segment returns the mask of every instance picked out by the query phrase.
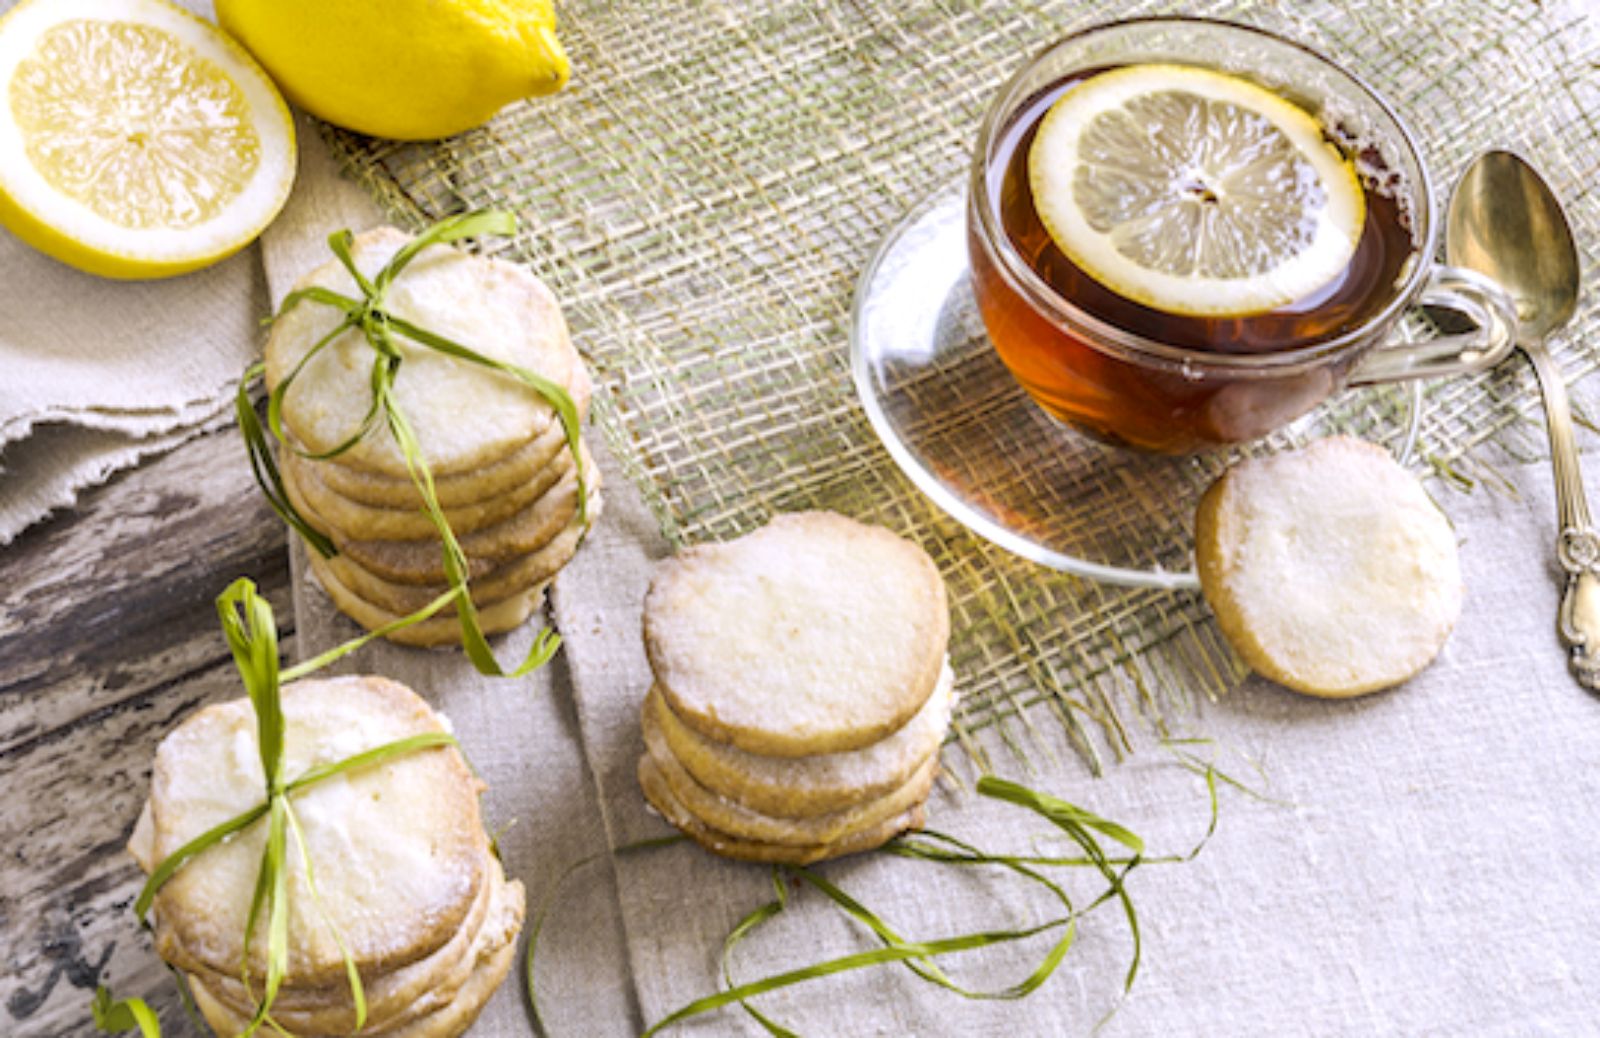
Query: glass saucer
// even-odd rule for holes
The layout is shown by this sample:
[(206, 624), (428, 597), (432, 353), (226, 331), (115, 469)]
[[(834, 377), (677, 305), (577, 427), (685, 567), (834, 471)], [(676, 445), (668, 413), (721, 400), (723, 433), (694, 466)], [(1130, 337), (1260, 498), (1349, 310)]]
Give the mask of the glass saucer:
[(1347, 433), (1385, 444), (1404, 464), (1411, 456), (1422, 411), (1420, 383), (1346, 391), (1269, 438), (1243, 447), (1184, 457), (1152, 456), (1101, 444), (1055, 421), (1026, 396), (990, 347), (973, 297), (967, 260), (965, 184), (948, 186), (914, 207), (878, 248), (857, 286), (851, 330), (852, 373), (867, 416), (896, 463), (938, 507), (981, 536), (1029, 560), (1082, 577), (1117, 585), (1194, 589), (1192, 522), (1198, 498), (1222, 470), (1238, 458), (1286, 449), (1331, 433)]

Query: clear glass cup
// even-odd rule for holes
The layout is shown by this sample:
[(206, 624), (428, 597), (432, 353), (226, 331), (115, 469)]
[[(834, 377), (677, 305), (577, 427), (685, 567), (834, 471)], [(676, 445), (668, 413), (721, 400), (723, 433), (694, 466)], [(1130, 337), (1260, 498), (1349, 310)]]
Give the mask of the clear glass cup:
[[(1185, 453), (1253, 440), (1284, 426), (1345, 386), (1458, 374), (1492, 366), (1511, 352), (1516, 334), (1515, 306), (1504, 291), (1480, 275), (1434, 262), (1438, 225), (1431, 179), (1414, 137), (1390, 106), (1354, 75), (1307, 47), (1254, 28), (1196, 18), (1151, 18), (1102, 25), (1064, 38), (1031, 59), (999, 92), (982, 124), (972, 163), (968, 215), (968, 246), (975, 295), (990, 341), (1012, 375), (1047, 413), (1102, 441), (1157, 453)], [(1025, 258), (1004, 222), (1002, 188), (1008, 151), (1042, 95), (1066, 80), (1121, 66), (1154, 62), (1202, 66), (1249, 78), (1308, 111), (1357, 162), (1369, 184), (1387, 193), (1408, 226), (1408, 253), (1386, 293), (1349, 326), (1248, 352), (1219, 352), (1180, 346), (1111, 323), (1055, 289)], [(1418, 306), (1459, 313), (1474, 329), (1457, 335), (1430, 332), (1411, 342), (1400, 332), (1401, 317)]]

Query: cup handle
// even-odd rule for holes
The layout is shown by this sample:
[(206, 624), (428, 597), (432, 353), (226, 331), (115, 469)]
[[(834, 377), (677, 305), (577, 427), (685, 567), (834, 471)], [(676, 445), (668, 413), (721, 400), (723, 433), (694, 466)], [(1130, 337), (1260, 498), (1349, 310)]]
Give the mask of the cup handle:
[(1357, 362), (1346, 384), (1356, 386), (1475, 372), (1493, 367), (1511, 353), (1517, 337), (1517, 317), (1514, 301), (1498, 283), (1472, 270), (1435, 264), (1414, 304), (1460, 313), (1476, 327), (1470, 332), (1435, 336), (1412, 344), (1392, 339), (1368, 353)]

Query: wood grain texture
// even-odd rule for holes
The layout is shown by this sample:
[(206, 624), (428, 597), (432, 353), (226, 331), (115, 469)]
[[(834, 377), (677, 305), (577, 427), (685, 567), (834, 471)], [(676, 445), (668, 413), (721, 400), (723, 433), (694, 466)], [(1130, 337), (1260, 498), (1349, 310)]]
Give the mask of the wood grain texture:
[(5, 797), (0, 817), (0, 939), (6, 951), (0, 983), (0, 1034), (21, 1038), (89, 1033), (89, 1000), (96, 982), (109, 983), (119, 996), (144, 995), (159, 1010), (169, 1035), (190, 1034), (171, 982), (130, 912), (143, 877), (123, 849), (147, 790), (155, 743), (198, 705), (242, 694), (216, 619), (214, 597), (236, 576), (251, 576), (273, 603), (285, 640), (293, 628), (284, 529), (254, 487), (236, 429), (201, 438), (86, 495), (76, 511), (31, 530), (0, 554), (0, 787)]

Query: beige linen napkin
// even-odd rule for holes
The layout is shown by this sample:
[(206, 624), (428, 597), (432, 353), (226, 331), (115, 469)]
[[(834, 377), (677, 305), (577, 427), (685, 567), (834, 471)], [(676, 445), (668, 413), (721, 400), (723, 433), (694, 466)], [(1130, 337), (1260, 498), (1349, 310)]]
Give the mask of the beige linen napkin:
[(44, 256), (0, 229), (0, 503), (0, 546), (10, 542), (24, 527), (75, 501), (78, 493), (154, 453), (167, 450), (230, 420), (233, 386), (258, 347), (257, 319), (267, 308), (255, 247), (207, 270), (161, 282), (113, 282), (79, 273)]
[[(472, 764), (490, 786), (484, 801), (486, 821), (496, 834), (508, 875), (525, 883), (529, 901), (528, 932), (537, 908), (569, 866), (592, 859), (561, 892), (560, 908), (541, 940), (537, 980), (546, 1020), (557, 1035), (627, 1034), (638, 1031), (604, 833), (579, 739), (564, 657), (523, 679), (491, 679), (477, 674), (459, 650), (418, 650), (378, 642), (341, 662), (340, 671), (381, 674), (411, 686), (449, 717)], [(313, 124), (301, 119), (301, 176), (287, 209), (263, 238), (265, 268), (275, 306), (304, 272), (330, 259), (326, 237), (341, 227), (359, 231), (384, 221), (369, 199), (351, 183), (341, 179)], [(302, 545), (296, 542), (292, 553), (297, 653), (303, 658), (362, 633), (337, 611), (309, 574)], [(531, 1034), (519, 959), (516, 968), (471, 1029), (474, 1036), (506, 1038)], [(539, 616), (519, 630), (492, 642), (503, 665), (521, 661), (542, 621)], [(607, 512), (611, 486), (623, 478), (608, 472)]]
[[(152, 282), (115, 282), (80, 273), (31, 249), (0, 229), (0, 546), (11, 542), (23, 529), (57, 509), (70, 506), (84, 488), (103, 482), (110, 474), (228, 422), (235, 381), (256, 351), (266, 299), (258, 251), (253, 247), (214, 267), (178, 278)], [(212, 5), (204, 0), (186, 0), (184, 6), (209, 18)], [(17, 0), (0, 0), (1, 14)]]

